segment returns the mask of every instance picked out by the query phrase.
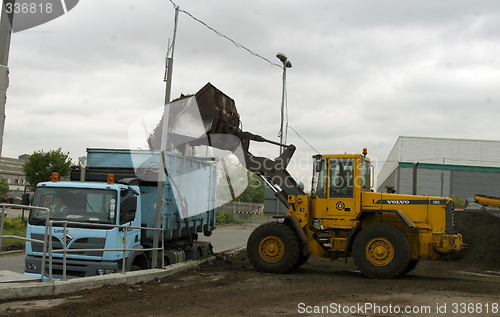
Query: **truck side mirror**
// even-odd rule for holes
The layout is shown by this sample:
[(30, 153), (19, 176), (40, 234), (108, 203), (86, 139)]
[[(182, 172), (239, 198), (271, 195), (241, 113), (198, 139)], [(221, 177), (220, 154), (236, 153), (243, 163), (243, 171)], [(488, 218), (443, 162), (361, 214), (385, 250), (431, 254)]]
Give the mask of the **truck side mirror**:
[(29, 206), (29, 193), (24, 193), (22, 196), (22, 200), (21, 204), (27, 206)]
[(123, 201), (121, 206), (120, 209), (120, 224), (122, 224), (133, 221), (135, 219), (137, 207), (137, 196), (130, 196), (125, 200)]
[(129, 205), (130, 207), (129, 211), (135, 213), (137, 209), (137, 196), (131, 196), (127, 199), (129, 200)]

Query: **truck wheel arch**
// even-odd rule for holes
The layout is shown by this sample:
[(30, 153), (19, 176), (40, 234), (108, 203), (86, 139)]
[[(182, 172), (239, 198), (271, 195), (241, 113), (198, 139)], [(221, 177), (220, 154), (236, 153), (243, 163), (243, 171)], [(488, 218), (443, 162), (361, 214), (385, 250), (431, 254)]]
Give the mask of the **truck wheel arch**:
[(136, 251), (131, 251), (128, 256), (126, 260), (126, 271), (131, 271), (133, 265), (134, 266), (140, 267), (140, 269), (146, 269), (150, 268), (150, 264), (146, 256), (145, 256), (143, 251), (139, 251), (139, 250), (144, 248), (141, 246), (137, 246), (133, 248), (135, 249), (139, 249)]

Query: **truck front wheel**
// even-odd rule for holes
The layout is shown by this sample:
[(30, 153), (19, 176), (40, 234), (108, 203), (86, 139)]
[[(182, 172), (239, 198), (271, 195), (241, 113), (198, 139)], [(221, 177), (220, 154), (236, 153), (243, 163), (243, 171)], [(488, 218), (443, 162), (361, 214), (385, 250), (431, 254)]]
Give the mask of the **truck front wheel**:
[(411, 249), (408, 240), (403, 232), (397, 228), (391, 225), (383, 223), (379, 223), (370, 225), (362, 230), (356, 237), (353, 244), (353, 258), (356, 265), (363, 274), (371, 278), (393, 278), (403, 274), (409, 266), (411, 253)]
[(274, 222), (270, 222), (261, 225), (254, 230), (250, 236), (247, 245), (247, 254), (250, 261), (256, 270), (267, 273), (285, 273), (291, 271), (296, 265), (299, 259), (300, 253), (300, 244), (297, 236), (293, 229), (284, 223)]

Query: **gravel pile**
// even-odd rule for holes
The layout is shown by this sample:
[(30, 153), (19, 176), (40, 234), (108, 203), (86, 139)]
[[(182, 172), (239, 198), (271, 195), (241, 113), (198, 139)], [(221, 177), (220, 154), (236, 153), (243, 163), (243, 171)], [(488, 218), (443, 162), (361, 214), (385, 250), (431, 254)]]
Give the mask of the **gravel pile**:
[(455, 227), (457, 232), (462, 234), (464, 243), (467, 245), (462, 251), (442, 257), (442, 260), (451, 260), (469, 267), (473, 267), (482, 270), (500, 271), (500, 218), (486, 212), (474, 211), (455, 211)]

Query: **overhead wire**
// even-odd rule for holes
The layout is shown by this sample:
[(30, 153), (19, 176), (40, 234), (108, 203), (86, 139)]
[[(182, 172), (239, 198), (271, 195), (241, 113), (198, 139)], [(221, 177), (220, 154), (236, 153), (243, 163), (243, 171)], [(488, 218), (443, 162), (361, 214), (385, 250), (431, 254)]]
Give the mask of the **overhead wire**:
[[(176, 10), (185, 14), (206, 27), (215, 33), (219, 36), (224, 38), (228, 40), (232, 43), (237, 47), (245, 50), (252, 55), (262, 59), (270, 64), (270, 65), (279, 67), (285, 69), (286, 66), (271, 61), (265, 57), (251, 50), (222, 33), (213, 28), (203, 21), (195, 17), (189, 12), (184, 10), (178, 9), (179, 7), (172, 1), (174, 0), (169, 0), (172, 4)], [(284, 88), (285, 119), (286, 117), (285, 126), (285, 131), (280, 131), (280, 133), (284, 135), (284, 139), (286, 144), (287, 136), (287, 131), (289, 126), (288, 123), (288, 114), (287, 95), (286, 84)], [(312, 146), (304, 139), (290, 126), (294, 132), (306, 142), (312, 149)], [(284, 82), (286, 83), (286, 79)], [(169, 48), (170, 51), (170, 45)]]
[[(262, 59), (269, 63), (270, 65), (275, 66), (282, 68), (283, 66), (279, 64), (275, 63), (271, 61), (265, 57), (249, 49), (243, 45), (239, 43), (222, 33), (213, 28), (203, 21), (195, 17), (190, 13), (187, 11), (179, 9), (179, 12), (181, 12), (187, 15), (193, 19), (206, 27), (215, 33), (219, 36), (224, 38), (228, 40), (233, 43), (236, 47), (241, 48), (245, 50), (252, 55)], [(170, 1), (174, 7), (178, 6), (171, 0)]]
[(297, 135), (298, 136), (309, 146), (315, 151), (319, 154), (320, 154), (320, 152), (314, 148), (311, 144), (304, 139), (292, 126), (289, 126)]

